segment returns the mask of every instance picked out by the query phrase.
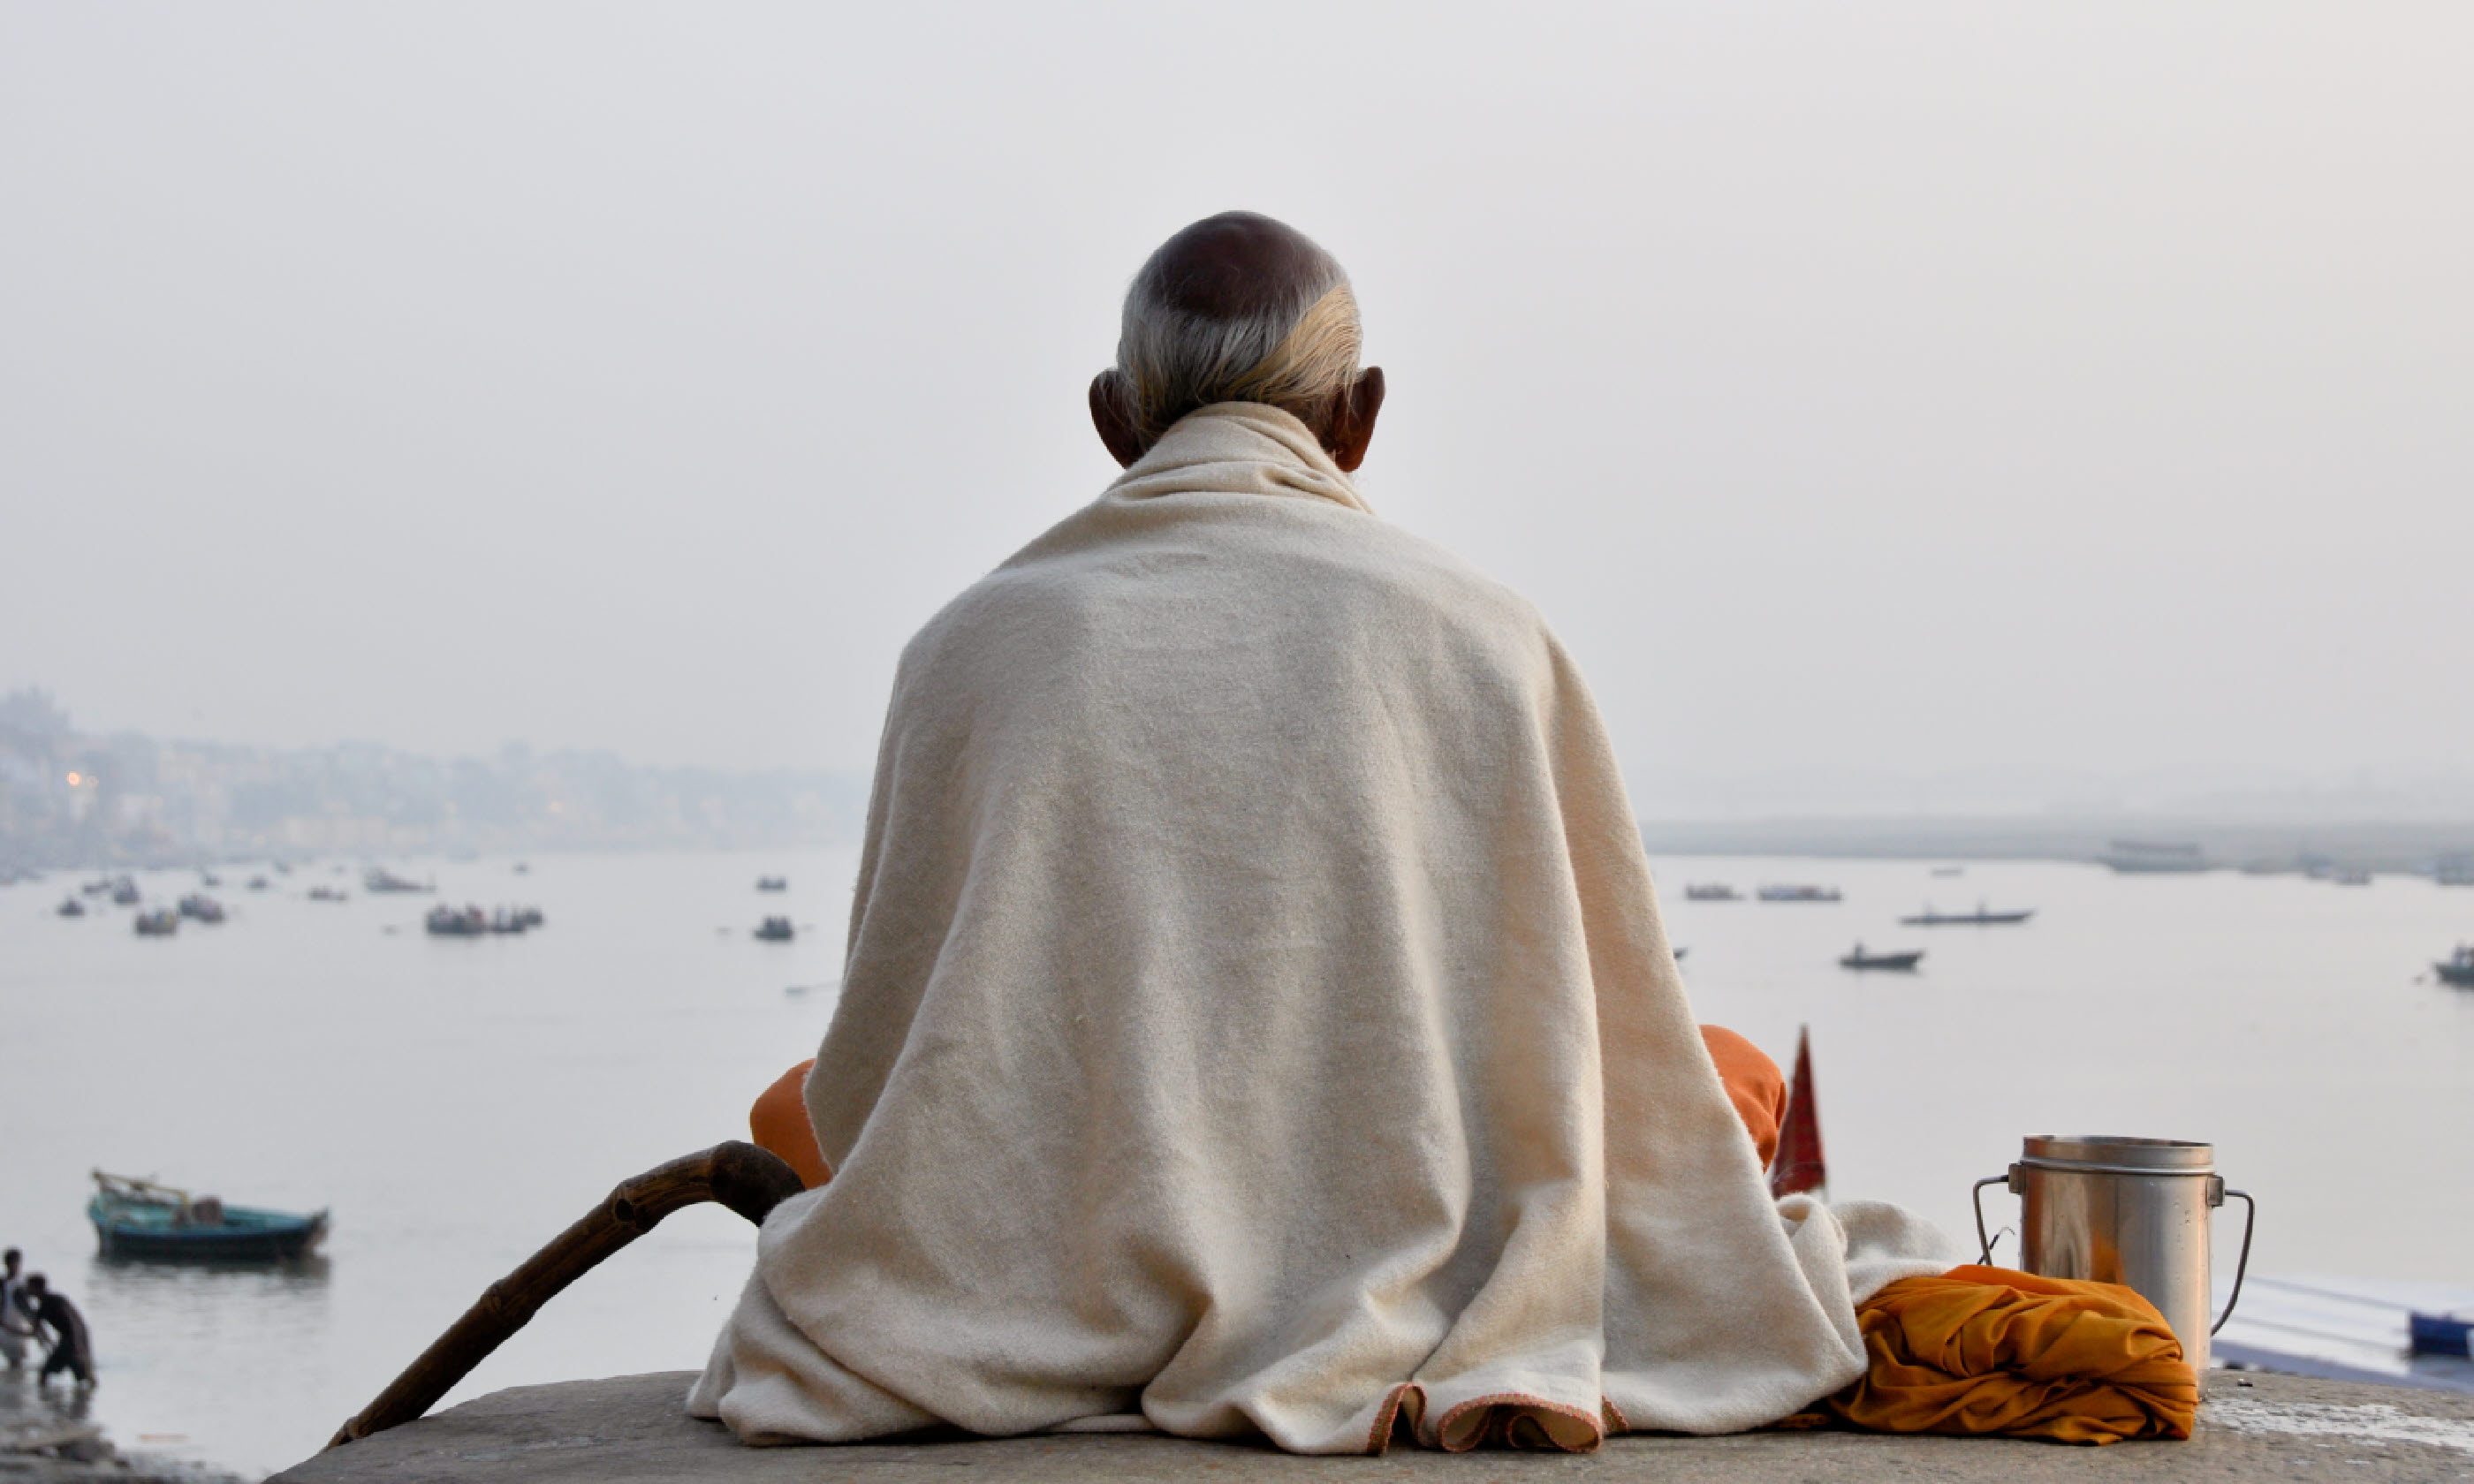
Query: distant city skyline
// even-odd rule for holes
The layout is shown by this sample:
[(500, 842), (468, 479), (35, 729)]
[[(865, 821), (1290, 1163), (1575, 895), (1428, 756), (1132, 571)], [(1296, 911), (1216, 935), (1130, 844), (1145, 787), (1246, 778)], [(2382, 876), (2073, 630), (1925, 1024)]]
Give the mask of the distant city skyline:
[[(289, 748), (77, 725), (58, 695), (39, 687), (0, 692), (0, 865), (39, 838), (56, 865), (112, 840), (142, 854), (183, 855), (849, 842), (859, 834), (869, 782), (865, 770), (743, 770), (643, 766), (608, 748), (535, 748), (519, 738), (465, 754), (431, 754), (365, 738)], [(2444, 826), (2440, 839), (2474, 844), (2474, 767), (2383, 774), (2367, 770), (2314, 778), (2257, 770), (2165, 769), (2120, 775), (1985, 769), (1933, 776), (1804, 769), (1740, 776), (1661, 778), (1635, 792), (1636, 811), (1646, 825), (1813, 825), (1776, 839), (1888, 841), (1878, 829), (1844, 833), (1834, 822), (1918, 825), (1917, 850), (1930, 854), (1936, 822), (1955, 826), (1962, 841), (1971, 822), (2036, 825), (2032, 839), (2100, 839), (2105, 829), (2147, 821), (2212, 827)], [(54, 826), (83, 824), (96, 807), (108, 812), (81, 834)], [(1726, 841), (1725, 830), (1678, 834), (1676, 840)], [(2414, 858), (2417, 848), (2386, 849), (2383, 858)]]
[(859, 775), (636, 767), (603, 750), (535, 750), (511, 742), (485, 755), (436, 758), (364, 741), (285, 749), (82, 730), (48, 693), (28, 689), (0, 694), (0, 871), (218, 860), (669, 847), (740, 847), (842, 843), (855, 839), (864, 816), (866, 778)]

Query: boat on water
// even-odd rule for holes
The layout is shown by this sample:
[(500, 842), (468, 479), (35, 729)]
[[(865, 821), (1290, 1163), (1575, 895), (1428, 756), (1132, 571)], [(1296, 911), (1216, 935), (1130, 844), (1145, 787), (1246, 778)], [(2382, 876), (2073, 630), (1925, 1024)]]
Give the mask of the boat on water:
[(787, 890), (787, 877), (773, 875), (771, 876), (761, 876), (756, 883), (756, 889), (761, 892), (783, 892)]
[(1834, 886), (1773, 884), (1760, 886), (1758, 891), (1758, 899), (1765, 902), (1836, 902), (1842, 899), (1840, 891)]
[(122, 875), (110, 887), (110, 899), (115, 905), (130, 906), (137, 905), (141, 898), (140, 891), (130, 877)]
[(395, 874), (381, 867), (371, 867), (364, 874), (363, 882), (364, 890), (373, 894), (395, 893), (424, 893), (434, 890), (434, 885), (418, 882)]
[(158, 908), (139, 913), (134, 920), (134, 930), (138, 936), (171, 936), (177, 932), (181, 919), (178, 912), (171, 908)]
[(219, 924), (227, 919), (226, 909), (214, 899), (203, 894), (190, 894), (181, 898), (178, 905), (179, 915), (206, 925)]
[(1926, 953), (1922, 950), (1881, 953), (1868, 952), (1860, 942), (1847, 954), (1838, 960), (1841, 968), (1857, 970), (1913, 971)]
[(1936, 877), (1956, 877), (1964, 874), (1964, 866), (1951, 865), (1932, 868), (1929, 874)]
[(327, 902), (340, 902), (348, 899), (348, 894), (336, 888), (321, 885), (312, 888), (306, 895), (308, 900)]
[(752, 935), (761, 941), (775, 942), (790, 942), (795, 938), (795, 929), (789, 918), (778, 916), (767, 916)]
[(424, 929), (433, 936), (451, 937), (479, 937), (493, 935), (519, 935), (544, 923), (544, 914), (536, 907), (502, 907), (489, 913), (477, 905), (468, 905), (460, 909), (442, 904), (431, 909), (424, 919)]
[(2334, 873), (2332, 879), (2335, 885), (2349, 887), (2366, 887), (2374, 883), (2371, 872), (2356, 869), (2342, 869)]
[(2025, 923), (2032, 918), (2035, 909), (1993, 912), (1980, 902), (1973, 913), (1940, 913), (1928, 904), (1920, 914), (1900, 918), (1901, 925), (1921, 926), (1962, 925), (2008, 925)]
[(92, 1171), (99, 1189), (86, 1208), (103, 1257), (219, 1262), (296, 1258), (305, 1255), (325, 1236), (330, 1212), (325, 1209), (305, 1215), (226, 1204), (215, 1196), (199, 1196), (152, 1182)]
[(459, 909), (442, 904), (431, 909), (424, 919), (425, 930), (429, 935), (447, 937), (477, 937), (487, 935), (490, 929), (489, 916), (476, 905)]
[(73, 896), (64, 898), (56, 910), (58, 916), (67, 918), (77, 918), (86, 915), (86, 908), (79, 898)]
[(2435, 969), (2443, 982), (2457, 987), (2474, 989), (2474, 945), (2461, 945), (2448, 959), (2435, 963)]
[(1699, 884), (1687, 884), (1686, 891), (1686, 899), (1698, 901), (1733, 901), (1742, 899), (1740, 894), (1730, 885), (1721, 883), (1703, 883)]
[(249, 878), (246, 884), (247, 889), (253, 891), (263, 891), (268, 889), (270, 884), (268, 878), (261, 874)]

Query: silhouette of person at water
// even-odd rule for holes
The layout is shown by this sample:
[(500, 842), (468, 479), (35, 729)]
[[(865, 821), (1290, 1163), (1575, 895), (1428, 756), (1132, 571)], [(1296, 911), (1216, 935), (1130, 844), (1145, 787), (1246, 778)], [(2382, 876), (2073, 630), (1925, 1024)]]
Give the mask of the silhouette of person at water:
[(79, 1387), (95, 1386), (90, 1337), (82, 1314), (64, 1296), (51, 1291), (43, 1274), (31, 1274), (24, 1281), (24, 1294), (31, 1299), (38, 1338), (44, 1328), (51, 1330), (50, 1352), (37, 1379), (45, 1384), (56, 1372), (68, 1371)]
[(20, 1274), (22, 1255), (18, 1249), (11, 1248), (0, 1256), (0, 1356), (11, 1371), (23, 1369), (27, 1340), (36, 1333), (31, 1306), (23, 1295), (24, 1281)]

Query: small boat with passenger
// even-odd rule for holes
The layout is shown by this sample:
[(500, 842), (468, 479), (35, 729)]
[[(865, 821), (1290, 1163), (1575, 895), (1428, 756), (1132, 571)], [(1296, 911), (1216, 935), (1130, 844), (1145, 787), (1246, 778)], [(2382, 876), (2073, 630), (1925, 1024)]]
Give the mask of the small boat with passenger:
[(199, 1196), (148, 1180), (112, 1175), (98, 1169), (91, 1172), (99, 1189), (86, 1208), (103, 1257), (168, 1260), (221, 1261), (274, 1260), (303, 1257), (324, 1237), (330, 1213), (326, 1209), (307, 1215), (225, 1204), (218, 1196)]
[(1859, 941), (1850, 952), (1838, 960), (1842, 968), (1857, 970), (1913, 971), (1925, 955), (1923, 950), (1880, 953), (1868, 952)]

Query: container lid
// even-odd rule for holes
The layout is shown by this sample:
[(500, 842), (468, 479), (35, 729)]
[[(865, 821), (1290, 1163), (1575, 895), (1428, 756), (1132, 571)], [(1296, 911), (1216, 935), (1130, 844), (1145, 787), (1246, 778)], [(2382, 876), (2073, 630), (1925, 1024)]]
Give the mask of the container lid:
[(2065, 1169), (2074, 1167), (2104, 1172), (2203, 1175), (2214, 1173), (2212, 1143), (2127, 1137), (2123, 1136), (2026, 1136), (2022, 1142), (2024, 1162), (2050, 1168)]

